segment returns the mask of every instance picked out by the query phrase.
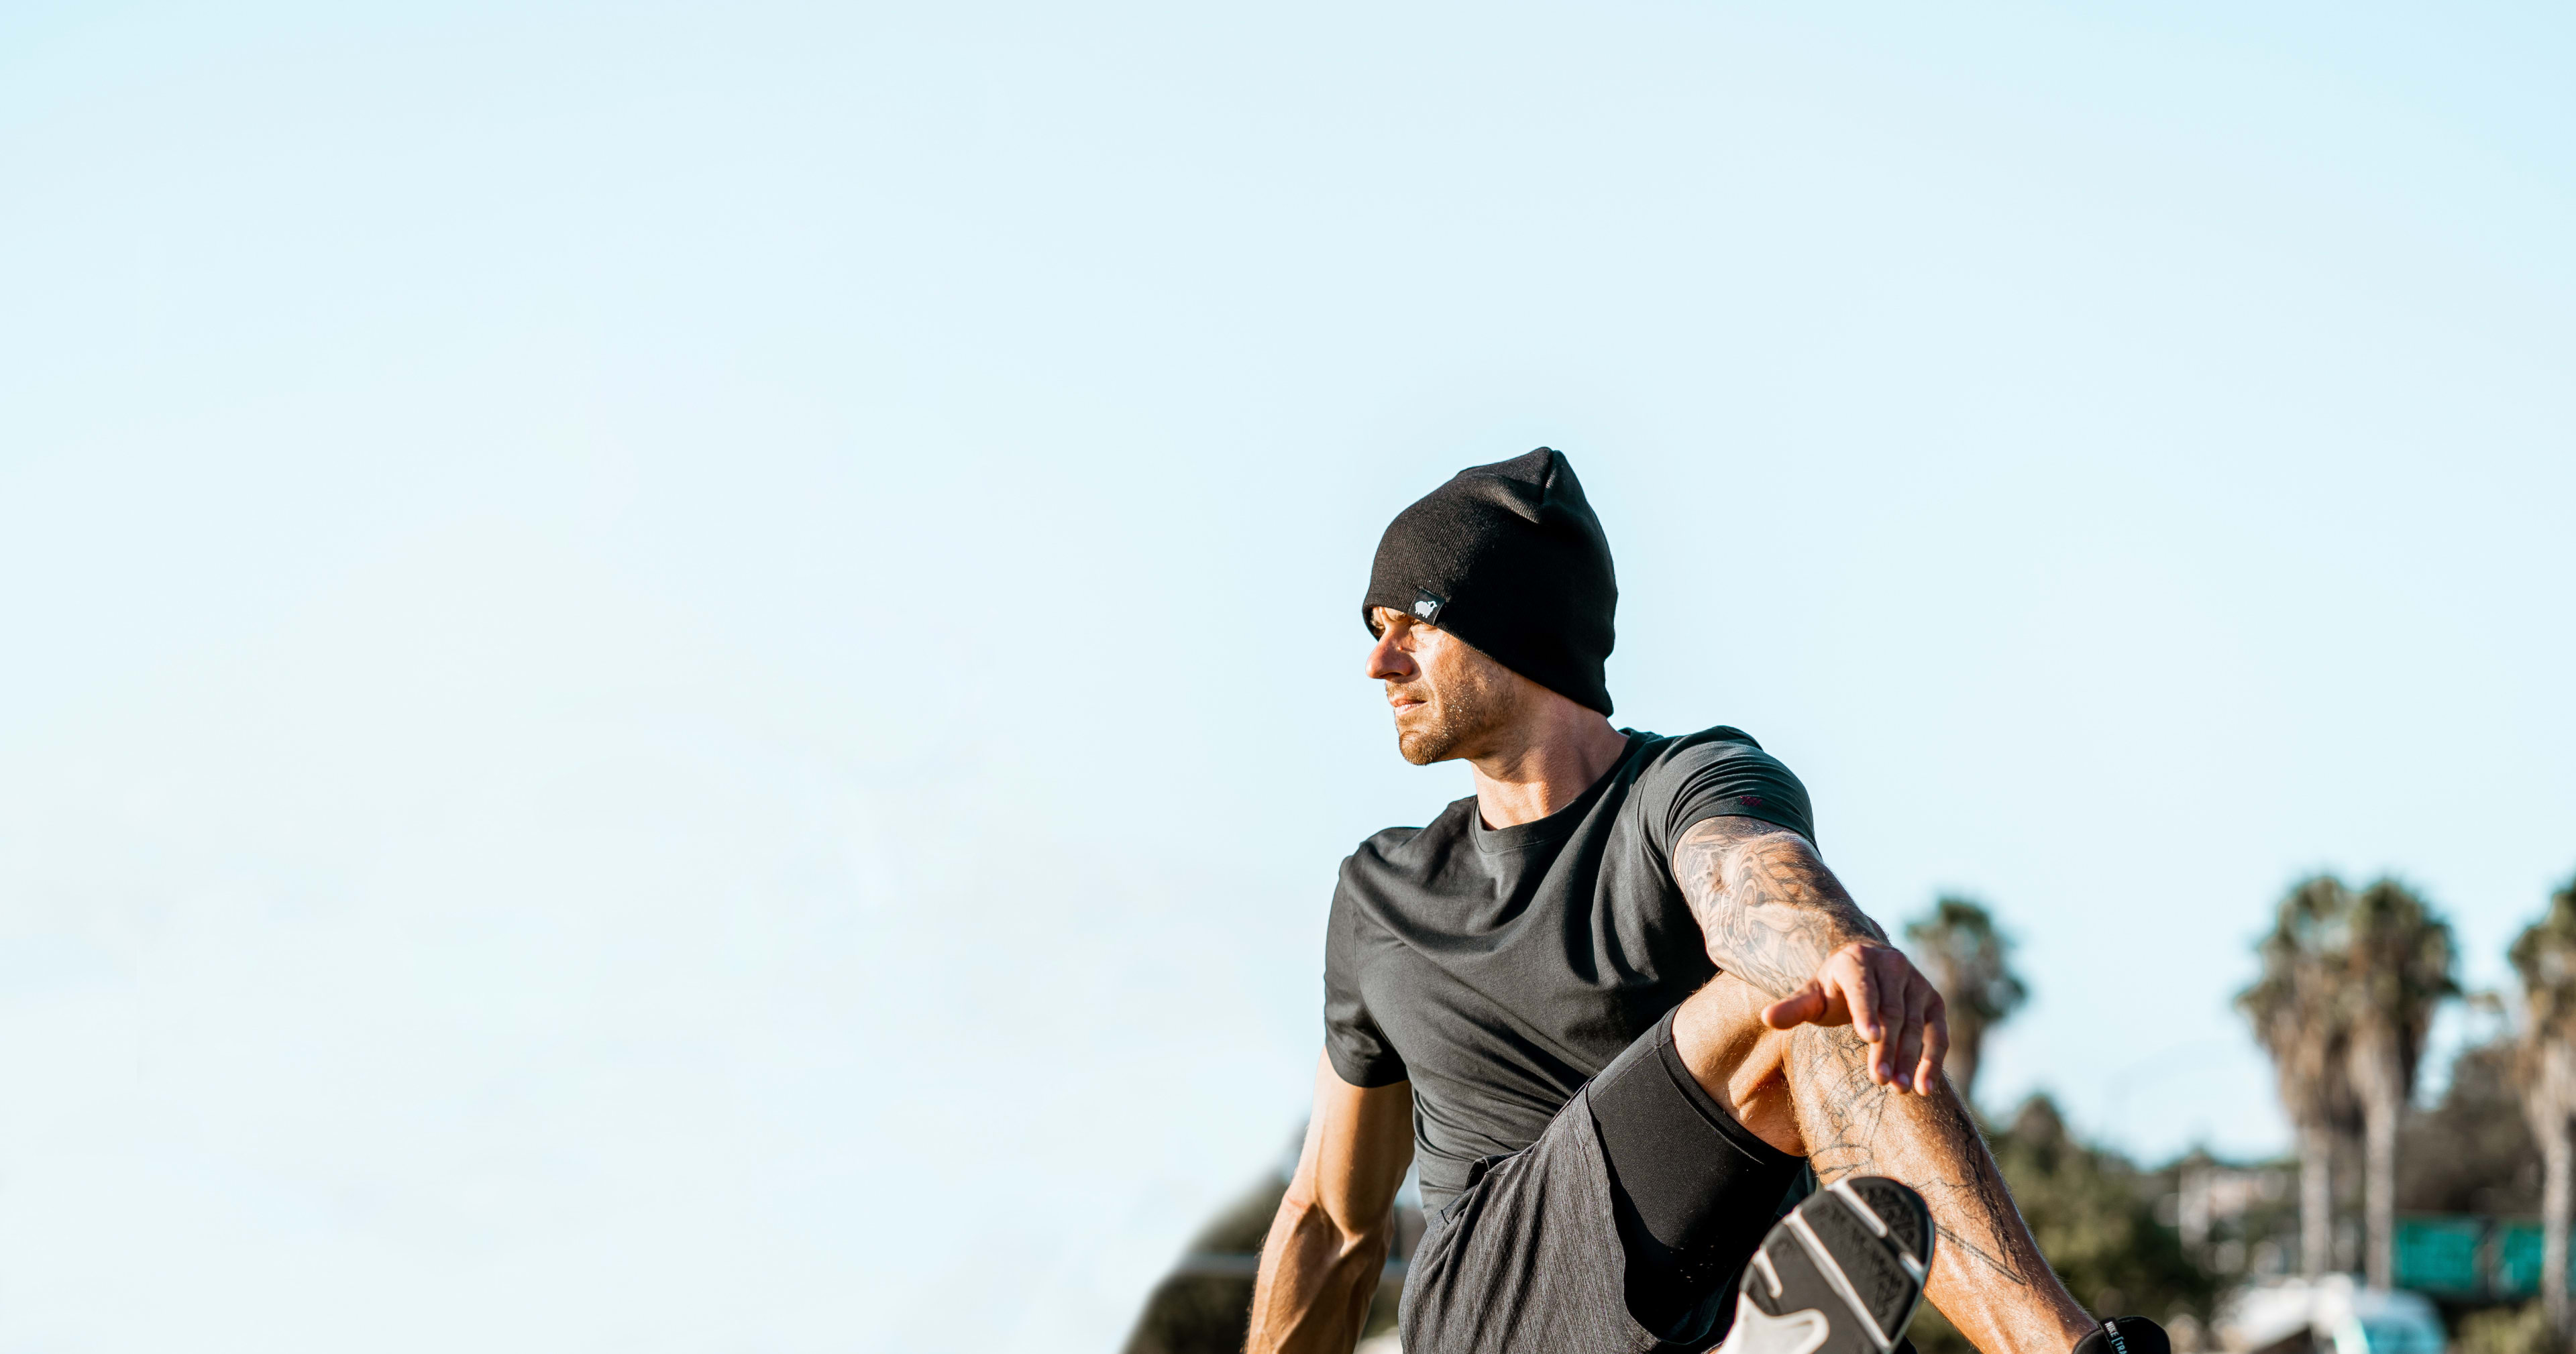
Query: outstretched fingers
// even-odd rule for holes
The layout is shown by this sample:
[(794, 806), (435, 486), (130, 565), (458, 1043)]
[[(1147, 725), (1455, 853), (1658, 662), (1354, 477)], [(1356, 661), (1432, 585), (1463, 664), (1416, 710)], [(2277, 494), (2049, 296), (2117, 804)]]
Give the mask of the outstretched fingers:
[(1906, 994), (1907, 1009), (1901, 1023), (1901, 1033), (1891, 1062), (1896, 1070), (1895, 1083), (1899, 1088), (1929, 1095), (1931, 1080), (1938, 1072), (1940, 1053), (1935, 1050), (1935, 1020), (1939, 1018), (1934, 1008), (1941, 1002), (1938, 994), (1927, 984), (1911, 984)]
[(1889, 1050), (1901, 1050), (1919, 1038), (1919, 1027), (1910, 1019), (1914, 1014), (1914, 994), (1908, 979), (1914, 976), (1910, 962), (1901, 951), (1883, 947), (1868, 947), (1863, 951), (1872, 976), (1877, 1015), (1874, 1040), (1882, 1046), (1887, 1076), (1901, 1083), (1912, 1067), (1912, 1054), (1899, 1055)]
[(1873, 1048), (1873, 1054), (1887, 1074), (1880, 1082), (1929, 1096), (1947, 1048), (1946, 1014), (1938, 989), (1900, 952), (1884, 948), (1877, 953), (1889, 967), (1879, 990), (1899, 1009), (1888, 1018), (1890, 1037)]
[(1883, 1036), (1883, 1023), (1879, 1010), (1879, 987), (1865, 957), (1847, 945), (1829, 956), (1817, 975), (1826, 986), (1829, 1004), (1840, 1009), (1841, 1020), (1850, 1023), (1861, 1037), (1874, 1043)]
[(1881, 944), (1854, 942), (1834, 951), (1804, 986), (1762, 1012), (1765, 1024), (1778, 1030), (1809, 1023), (1828, 1026), (1849, 1024), (1869, 1046), (1869, 1074), (1873, 1082), (1928, 1095), (1950, 1044), (1944, 1004), (1936, 988), (1902, 952)]
[(1901, 988), (1884, 961), (1892, 955), (1901, 969), (1903, 955), (1877, 947), (1854, 944), (1842, 947), (1829, 957), (1821, 975), (1838, 990), (1855, 1033), (1869, 1043), (1870, 1075), (1874, 1084), (1885, 1085), (1895, 1080), (1900, 1070), (1895, 1055), (1902, 1027)]

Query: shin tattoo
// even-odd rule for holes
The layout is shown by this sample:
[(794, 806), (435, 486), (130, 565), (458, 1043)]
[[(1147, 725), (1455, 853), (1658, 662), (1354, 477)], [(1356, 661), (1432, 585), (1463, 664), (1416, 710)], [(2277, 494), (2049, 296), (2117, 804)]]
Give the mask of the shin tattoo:
[(1992, 1354), (2062, 1354), (2095, 1325), (2040, 1255), (1971, 1116), (1945, 1081), (1928, 1096), (1907, 1095), (1873, 1082), (1868, 1073), (1869, 1047), (1847, 1029), (1808, 1027), (1794, 1032), (1786, 1064), (1801, 1132), (1818, 1179), (1828, 1182), (1855, 1174), (1885, 1175), (1907, 1184), (1922, 1194), (1940, 1235), (1928, 1297), (1978, 1348)]

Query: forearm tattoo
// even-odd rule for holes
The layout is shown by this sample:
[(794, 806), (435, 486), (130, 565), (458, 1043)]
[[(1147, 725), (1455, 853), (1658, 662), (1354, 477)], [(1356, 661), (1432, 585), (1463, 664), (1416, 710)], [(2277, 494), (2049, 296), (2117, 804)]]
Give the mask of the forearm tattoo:
[(1673, 850), (1672, 866), (1689, 906), (1701, 924), (1712, 962), (1778, 999), (1802, 988), (1834, 950), (1856, 939), (1885, 940), (1884, 932), (1860, 911), (1805, 838), (1793, 831), (1758, 819), (1726, 816), (1704, 819), (1687, 830)]

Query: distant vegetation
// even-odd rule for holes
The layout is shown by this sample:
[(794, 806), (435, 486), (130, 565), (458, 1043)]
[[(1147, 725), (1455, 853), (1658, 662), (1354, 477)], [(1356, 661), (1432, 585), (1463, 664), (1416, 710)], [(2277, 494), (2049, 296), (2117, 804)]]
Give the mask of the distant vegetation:
[[(2457, 1056), (2438, 1104), (2412, 1106), (2425, 1037), (2436, 1008), (2459, 997), (2451, 928), (2424, 897), (2392, 879), (2354, 889), (2321, 875), (2291, 888), (2258, 948), (2260, 975), (2238, 1000), (2275, 1067), (2285, 1110), (2297, 1131), (2296, 1154), (2284, 1161), (2223, 1162), (2198, 1152), (2153, 1169), (2075, 1137), (2048, 1096), (2030, 1098), (2003, 1124), (1987, 1124), (1988, 1141), (2039, 1244), (2077, 1298), (2100, 1316), (2139, 1313), (2167, 1321), (2181, 1350), (2204, 1345), (2216, 1302), (2230, 1286), (2268, 1275), (2361, 1269), (2382, 1283), (2395, 1275), (2394, 1238), (2400, 1213), (2542, 1219), (2541, 1293), (2565, 1294), (2570, 1213), (2576, 1210), (2576, 879), (2558, 891), (2510, 950), (2519, 990), (2477, 999), (2512, 1017), (2506, 1035)], [(1243, 1346), (1252, 1281), (1246, 1259), (1258, 1251), (1285, 1181), (1260, 1184), (1212, 1223), (1191, 1246), (1199, 1260), (1154, 1290), (1126, 1354), (1236, 1354)], [(1945, 992), (1958, 1034), (1950, 1071), (1963, 1090), (1973, 1085), (1985, 1033), (2010, 1018), (2027, 993), (2011, 966), (2012, 942), (1980, 903), (1946, 896), (1905, 931), (1919, 961)], [(2453, 1294), (2440, 1298), (2463, 1354), (2576, 1354), (2564, 1297), (2512, 1307)], [(1911, 1333), (1923, 1354), (1973, 1354), (1972, 1347), (1927, 1304)], [(1397, 1284), (1381, 1288), (1370, 1329), (1392, 1326)]]
[(1998, 929), (1984, 905), (1964, 898), (1946, 895), (1937, 899), (1931, 912), (1907, 926), (1904, 933), (1917, 961), (1944, 997), (1952, 1043), (1944, 1068), (1961, 1099), (1972, 1105), (1986, 1030), (2009, 1019), (2027, 999), (2028, 989), (2011, 967), (2012, 940)]

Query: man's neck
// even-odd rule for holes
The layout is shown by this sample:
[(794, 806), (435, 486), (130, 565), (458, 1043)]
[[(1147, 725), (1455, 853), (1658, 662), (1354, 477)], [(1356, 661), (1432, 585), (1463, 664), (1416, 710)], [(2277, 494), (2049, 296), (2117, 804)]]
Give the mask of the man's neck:
[(1571, 804), (1615, 764), (1628, 742), (1602, 715), (1567, 703), (1523, 732), (1511, 747), (1469, 759), (1482, 819), (1488, 827), (1508, 827), (1539, 820)]

